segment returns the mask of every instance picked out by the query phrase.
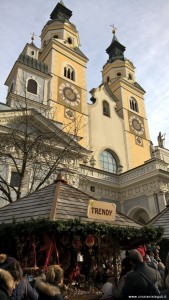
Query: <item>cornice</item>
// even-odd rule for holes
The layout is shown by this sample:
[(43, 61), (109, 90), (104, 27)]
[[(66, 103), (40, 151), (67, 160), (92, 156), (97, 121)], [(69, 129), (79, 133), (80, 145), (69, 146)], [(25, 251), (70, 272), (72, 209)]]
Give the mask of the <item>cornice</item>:
[(115, 79), (109, 86), (112, 90), (113, 92), (114, 93), (117, 89), (122, 87), (127, 89), (128, 90), (132, 93), (134, 89), (137, 93), (144, 95), (145, 93), (146, 92), (138, 88), (133, 84), (135, 83), (130, 83), (130, 82), (120, 77), (120, 78)]
[(37, 75), (37, 74), (42, 77), (48, 79), (50, 79), (52, 76), (49, 74), (47, 74), (39, 70), (33, 68), (22, 63), (17, 60), (13, 66), (5, 82), (5, 85), (9, 86), (10, 81), (14, 76), (14, 75), (17, 71), (18, 68), (22, 68), (21, 69), (29, 72), (35, 75)]
[(161, 160), (157, 159), (153, 159), (147, 162), (143, 165), (127, 172), (119, 175), (113, 174), (108, 173), (101, 170), (92, 168), (87, 166), (81, 165), (81, 172), (80, 179), (83, 189), (87, 189), (87, 187), (93, 185), (95, 188), (95, 193), (92, 194), (102, 197), (106, 197), (115, 200), (125, 200), (134, 198), (154, 193), (167, 192), (169, 191), (169, 173), (168, 164)]
[[(43, 109), (44, 111), (49, 110), (52, 108), (47, 104), (41, 103), (36, 101), (22, 96), (17, 94), (18, 93), (9, 93), (7, 96), (7, 103), (10, 104), (13, 100), (18, 102), (19, 105), (21, 103), (25, 105), (20, 107), (30, 107), (33, 106), (33, 108), (39, 110), (39, 109)], [(18, 110), (17, 108), (13, 108), (13, 110)], [(20, 110), (22, 108), (19, 108), (19, 109)]]
[(43, 39), (45, 35), (46, 35), (48, 31), (53, 30), (60, 29), (64, 30), (63, 29), (68, 31), (76, 35), (78, 32), (75, 27), (72, 26), (70, 22), (69, 24), (68, 22), (69, 26), (65, 23), (61, 23), (56, 21), (57, 22), (54, 22), (50, 24), (46, 24), (42, 30), (41, 37), (41, 39)]
[[(51, 39), (48, 43), (45, 48), (40, 54), (40, 60), (43, 61), (48, 53), (52, 50), (57, 50), (52, 46), (54, 45), (58, 47), (57, 51), (66, 56), (69, 58), (68, 54), (67, 56), (66, 53), (67, 51), (69, 54), (79, 59), (85, 63), (85, 67), (89, 59), (86, 56), (86, 58), (77, 53), (70, 48), (63, 44), (59, 42), (55, 39)], [(74, 59), (72, 58), (74, 57), (70, 58), (75, 61), (79, 63), (79, 62)], [(61, 49), (65, 51), (66, 52), (64, 54), (61, 50)]]

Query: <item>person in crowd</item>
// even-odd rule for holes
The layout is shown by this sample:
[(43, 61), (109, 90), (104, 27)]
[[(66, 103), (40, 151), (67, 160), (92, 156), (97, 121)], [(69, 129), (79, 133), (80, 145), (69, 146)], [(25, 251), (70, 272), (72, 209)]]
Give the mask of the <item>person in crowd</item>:
[(125, 258), (122, 261), (122, 271), (121, 271), (119, 280), (117, 285), (113, 290), (113, 295), (115, 299), (121, 299), (122, 295), (122, 290), (124, 286), (126, 280), (127, 274), (127, 273), (132, 271), (132, 267), (129, 256), (129, 251), (127, 250), (125, 254)]
[(112, 296), (113, 298), (113, 289), (115, 285), (114, 282), (114, 278), (113, 280), (112, 274), (109, 276), (107, 276), (107, 280), (103, 285), (101, 291), (102, 291), (102, 295), (101, 299), (105, 299), (103, 300), (110, 299)]
[(129, 252), (130, 251), (126, 250), (125, 255), (125, 257), (122, 261), (122, 271), (120, 275), (120, 279), (124, 274), (125, 276), (127, 272), (131, 271), (132, 268), (131, 263), (129, 257)]
[(36, 290), (30, 284), (27, 278), (27, 276), (23, 276), (23, 272), (21, 268), (20, 263), (14, 258), (6, 256), (6, 258), (3, 262), (0, 267), (2, 269), (4, 269), (10, 273), (14, 279), (16, 285), (12, 292), (10, 296), (10, 300), (21, 300), (25, 299), (25, 295), (28, 299), (33, 300), (37, 300), (38, 298), (38, 294)]
[(8, 256), (6, 255), (8, 254), (2, 254), (4, 253), (0, 254), (0, 268), (6, 269), (6, 266), (7, 268), (10, 264), (15, 262), (17, 260), (15, 258)]
[(140, 244), (142, 245), (137, 246), (136, 250), (138, 250), (138, 251), (141, 255), (143, 258), (145, 256), (147, 249), (146, 245), (144, 244)]
[(0, 269), (0, 299), (3, 300), (9, 300), (10, 298), (10, 296), (12, 292), (15, 287), (15, 283), (14, 279), (11, 274), (7, 271), (2, 269)]
[(22, 274), (22, 277), (20, 281), (17, 285), (15, 289), (13, 291), (11, 295), (10, 300), (24, 300), (22, 299), (37, 300), (38, 298), (38, 294), (35, 288), (33, 288), (31, 284), (30, 284), (28, 280), (27, 275), (23, 276)]
[(152, 282), (157, 282), (158, 284), (159, 289), (162, 289), (162, 282), (161, 277), (158, 271), (148, 266), (146, 262), (143, 261), (143, 258), (139, 251), (135, 249), (132, 249), (129, 253), (129, 257), (131, 262), (133, 271), (127, 273), (126, 280), (124, 286), (122, 290), (122, 298), (125, 299), (129, 299), (130, 296), (146, 296), (150, 295), (151, 291), (151, 286), (148, 282), (143, 276), (145, 275), (151, 283)]
[(39, 296), (38, 300), (63, 300), (63, 298), (61, 294), (60, 288), (63, 284), (63, 269), (58, 265), (52, 265), (48, 267), (46, 275), (46, 277), (43, 273), (42, 275), (37, 277), (36, 280), (35, 285)]
[(164, 285), (166, 289), (169, 289), (169, 252), (167, 255), (165, 267), (164, 278)]
[(161, 276), (162, 280), (164, 280), (165, 269), (165, 265), (160, 261), (159, 263), (158, 261), (158, 270)]
[(156, 260), (154, 259), (154, 255), (152, 251), (148, 250), (147, 250), (145, 255), (143, 259), (144, 259), (144, 260), (147, 264), (148, 266), (154, 268), (154, 269), (158, 269), (158, 264)]

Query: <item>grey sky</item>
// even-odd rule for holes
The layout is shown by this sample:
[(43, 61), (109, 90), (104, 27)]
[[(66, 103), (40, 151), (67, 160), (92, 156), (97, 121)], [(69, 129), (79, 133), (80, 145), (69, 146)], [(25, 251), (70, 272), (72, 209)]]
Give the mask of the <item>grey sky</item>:
[[(118, 28), (116, 35), (119, 41), (126, 47), (125, 56), (133, 62), (136, 68), (136, 81), (146, 90), (145, 99), (147, 115), (149, 122), (150, 135), (151, 139), (156, 146), (157, 142), (157, 136), (159, 132), (166, 133), (166, 139), (165, 146), (169, 148), (169, 80), (168, 76), (169, 46), (169, 36), (168, 32), (169, 24), (169, 0), (68, 0), (63, 0), (66, 6), (74, 12), (71, 21), (75, 24), (80, 35), (81, 45), (81, 49), (89, 59), (87, 72), (88, 82), (88, 91), (99, 85), (102, 79), (101, 74), (102, 67), (108, 58), (105, 49), (109, 46), (112, 39), (112, 34), (110, 24), (114, 24)], [(1, 43), (0, 52), (0, 102), (5, 102), (6, 94), (6, 89), (4, 83), (14, 63), (27, 42), (31, 42), (31, 33), (35, 32), (36, 36), (35, 43), (40, 48), (40, 40), (39, 36), (44, 25), (49, 20), (50, 14), (58, 1), (56, 0), (31, 0), (27, 1), (21, 0), (0, 0), (0, 18), (1, 22), (0, 39)]]

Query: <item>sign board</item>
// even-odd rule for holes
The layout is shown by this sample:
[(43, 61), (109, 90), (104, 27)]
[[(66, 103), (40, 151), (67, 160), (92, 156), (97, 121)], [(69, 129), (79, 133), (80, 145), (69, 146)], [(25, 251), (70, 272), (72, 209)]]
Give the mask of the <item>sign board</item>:
[(116, 209), (116, 205), (113, 203), (111, 203), (100, 201), (90, 199), (88, 205), (87, 217), (89, 218), (96, 219), (111, 221), (114, 221), (115, 219)]

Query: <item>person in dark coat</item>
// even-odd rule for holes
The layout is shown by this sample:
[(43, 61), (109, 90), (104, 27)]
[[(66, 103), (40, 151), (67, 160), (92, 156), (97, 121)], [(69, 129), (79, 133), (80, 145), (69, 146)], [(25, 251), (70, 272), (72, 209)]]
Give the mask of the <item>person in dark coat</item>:
[(166, 289), (169, 289), (169, 252), (168, 252), (166, 260), (165, 268), (164, 275), (164, 285)]
[(38, 300), (63, 300), (63, 298), (60, 291), (60, 287), (63, 283), (63, 269), (58, 265), (51, 265), (53, 266), (49, 266), (47, 271), (46, 276), (43, 274), (40, 276), (36, 278), (36, 282), (35, 285), (39, 296)]
[(7, 270), (12, 276), (13, 277), (16, 284), (16, 286), (11, 295), (10, 296), (10, 300), (23, 300), (25, 299), (25, 295), (31, 300), (37, 300), (38, 298), (38, 294), (36, 290), (30, 284), (27, 278), (27, 276), (23, 276), (23, 273), (19, 262), (14, 258), (6, 256), (5, 260), (2, 262), (1, 260), (0, 268), (3, 269)]
[(128, 273), (127, 272), (126, 280), (124, 286), (122, 290), (122, 298), (125, 299), (130, 299), (129, 295), (130, 296), (146, 296), (150, 295), (151, 291), (151, 287), (147, 280), (143, 278), (141, 274), (137, 273), (139, 272), (144, 274), (151, 282), (158, 282), (158, 285), (159, 289), (162, 289), (162, 282), (161, 277), (158, 271), (148, 266), (146, 262), (143, 261), (143, 258), (137, 249), (132, 249), (129, 254), (129, 256), (132, 266), (133, 271)]
[(20, 281), (16, 287), (13, 291), (10, 297), (10, 300), (21, 300), (25, 299), (25, 296), (28, 297), (29, 300), (37, 300), (38, 298), (38, 294), (35, 288), (32, 287), (28, 280), (27, 276), (24, 276)]
[(0, 270), (0, 300), (9, 300), (10, 298), (10, 296), (12, 292), (15, 287), (15, 282), (13, 278), (9, 272), (5, 270), (1, 269)]

